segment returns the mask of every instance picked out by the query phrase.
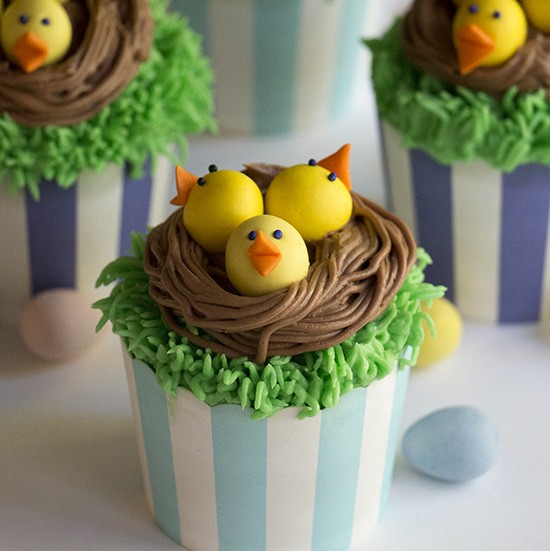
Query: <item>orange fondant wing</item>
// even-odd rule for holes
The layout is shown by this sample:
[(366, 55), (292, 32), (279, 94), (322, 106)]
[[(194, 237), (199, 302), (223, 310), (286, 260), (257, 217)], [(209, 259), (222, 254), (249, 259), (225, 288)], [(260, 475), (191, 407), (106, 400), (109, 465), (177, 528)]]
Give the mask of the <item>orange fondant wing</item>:
[(350, 144), (345, 144), (333, 154), (321, 160), (317, 164), (336, 174), (339, 179), (344, 183), (348, 190), (351, 190), (351, 181), (349, 163), (349, 159), (351, 147)]
[(180, 206), (184, 206), (187, 202), (190, 192), (196, 183), (198, 178), (187, 170), (180, 166), (176, 166), (175, 173), (176, 178), (177, 194), (170, 202), (173, 205)]

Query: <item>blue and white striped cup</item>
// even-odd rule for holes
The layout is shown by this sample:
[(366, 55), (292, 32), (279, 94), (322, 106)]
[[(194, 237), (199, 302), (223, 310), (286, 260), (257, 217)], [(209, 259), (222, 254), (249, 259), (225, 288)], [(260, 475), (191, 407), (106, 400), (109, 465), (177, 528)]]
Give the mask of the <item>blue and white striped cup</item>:
[(130, 230), (144, 232), (149, 225), (161, 222), (166, 216), (174, 184), (172, 166), (166, 158), (158, 156), (154, 174), (148, 162), (141, 178), (132, 178), (128, 166), (119, 167), (111, 165), (99, 173), (83, 172), (73, 186), (62, 190), (55, 181), (43, 181), (40, 186), (40, 199), (36, 202), (27, 191), (12, 195), (5, 182), (0, 182), (0, 249), (2, 256), (0, 267), (0, 323), (12, 325), (18, 323), (23, 307), (31, 296), (47, 289), (59, 287), (75, 288), (89, 294), (91, 299), (101, 298), (101, 294), (96, 295), (94, 289), (95, 281), (104, 266), (113, 259), (130, 251)]
[(214, 69), (216, 116), (222, 131), (251, 135), (292, 132), (310, 127), (321, 122), (335, 119), (344, 113), (356, 97), (367, 70), (366, 52), (359, 41), (367, 32), (368, 12), (373, 0), (172, 0), (171, 6), (188, 18), (191, 27), (203, 36), (205, 53), (210, 57)]
[(180, 389), (176, 397), (168, 397), (158, 384), (152, 370), (140, 361), (132, 360), (125, 351), (125, 360), (147, 498), (158, 525), (171, 537), (190, 551), (271, 551), (344, 550), (363, 542), (382, 511), (388, 496), (409, 370), (394, 369), (385, 379), (375, 381), (366, 389), (357, 389), (344, 396), (335, 408), (322, 410), (316, 417), (298, 420), (296, 408), (287, 408), (266, 420), (250, 420), (250, 411), (244, 411), (237, 405), (207, 406), (187, 390)]
[(447, 297), (454, 301), (465, 316), (482, 321), (498, 323), (550, 320), (550, 167), (532, 164), (521, 166), (512, 172), (503, 173), (483, 162), (459, 163), (450, 166), (439, 163), (422, 150), (403, 148), (401, 135), (387, 123), (383, 121), (382, 130), (387, 179), (391, 208), (409, 224), (420, 244), (427, 249), (434, 261), (425, 274), (432, 283), (447, 285)]

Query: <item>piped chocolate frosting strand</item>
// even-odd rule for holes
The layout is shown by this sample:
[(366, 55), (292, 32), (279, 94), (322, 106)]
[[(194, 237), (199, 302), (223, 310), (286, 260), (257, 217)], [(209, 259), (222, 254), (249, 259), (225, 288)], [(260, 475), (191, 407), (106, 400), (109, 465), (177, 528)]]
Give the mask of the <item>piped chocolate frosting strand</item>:
[(136, 74), (140, 64), (147, 58), (152, 41), (153, 23), (147, 0), (70, 0), (66, 5), (74, 30), (73, 44), (65, 60), (55, 65), (41, 68), (28, 74), (12, 64), (4, 56), (0, 60), (0, 112), (7, 112), (19, 123), (28, 126), (41, 126), (49, 124), (64, 125), (74, 124), (91, 118), (120, 94)]
[[(416, 257), (415, 242), (407, 226), (398, 218), (377, 205), (353, 193), (354, 211), (353, 219), (343, 228), (312, 245), (312, 261), (307, 279), (293, 284), (287, 289), (258, 297), (239, 296), (231, 287), (218, 257), (210, 256), (191, 239), (183, 224), (181, 210), (174, 212), (167, 221), (151, 230), (145, 246), (144, 268), (150, 279), (150, 294), (159, 306), (169, 327), (195, 344), (232, 357), (250, 357), (261, 365), (269, 357), (277, 355), (287, 356), (326, 348), (341, 343), (378, 316), (389, 304), (402, 284)], [(210, 338), (195, 333), (186, 328), (182, 320), (203, 330)]]
[(550, 99), (550, 36), (529, 25), (527, 43), (506, 62), (498, 66), (479, 68), (463, 77), (459, 72), (457, 55), (452, 40), (452, 21), (456, 8), (451, 0), (416, 0), (404, 19), (402, 42), (403, 51), (407, 58), (421, 70), (434, 75), (449, 83), (490, 94), (497, 97), (513, 86), (523, 92), (544, 89)]

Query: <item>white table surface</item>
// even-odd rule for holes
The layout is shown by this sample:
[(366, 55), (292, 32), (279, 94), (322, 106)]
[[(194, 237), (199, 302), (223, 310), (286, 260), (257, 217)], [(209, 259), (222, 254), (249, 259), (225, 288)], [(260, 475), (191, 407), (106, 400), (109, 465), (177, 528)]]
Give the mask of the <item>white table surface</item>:
[[(89, 551), (100, 550), (165, 551), (181, 549), (157, 528), (146, 506), (125, 378), (117, 338), (105, 331), (91, 349), (80, 359), (59, 365), (48, 365), (29, 357), (12, 329), (0, 328), (0, 551)], [(550, 330), (531, 325), (495, 327), (466, 323), (463, 339), (457, 353), (437, 365), (412, 371), (403, 420), (403, 430), (421, 416), (441, 407), (464, 404), (480, 407), (497, 423), (500, 439), (497, 463), (485, 476), (463, 485), (444, 484), (414, 473), (398, 455), (390, 499), (385, 515), (371, 535), (367, 549), (375, 551), (467, 551), (550, 550), (550, 399)], [(292, 164), (327, 155), (349, 140), (352, 144), (352, 177), (355, 190), (384, 203), (374, 124), (368, 108), (369, 98), (361, 98), (353, 114), (338, 123), (290, 138), (236, 139), (205, 137), (191, 139), (188, 168), (201, 174), (211, 162), (225, 168), (239, 168), (240, 162), (259, 161)]]

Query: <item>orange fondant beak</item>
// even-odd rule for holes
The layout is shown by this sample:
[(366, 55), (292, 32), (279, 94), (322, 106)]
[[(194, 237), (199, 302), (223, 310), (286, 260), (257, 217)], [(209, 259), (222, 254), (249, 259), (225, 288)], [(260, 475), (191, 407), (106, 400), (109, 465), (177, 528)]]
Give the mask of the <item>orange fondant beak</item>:
[(266, 276), (273, 271), (280, 261), (282, 257), (282, 254), (277, 246), (271, 242), (264, 232), (259, 230), (253, 243), (248, 250), (248, 256), (250, 261), (254, 267), (261, 276)]
[(494, 40), (477, 25), (473, 24), (469, 24), (462, 27), (458, 28), (455, 34), (455, 45), (457, 50), (459, 63), (460, 73), (465, 75), (471, 72), (482, 64), (484, 60), (496, 47)]
[(43, 65), (48, 53), (48, 44), (33, 32), (29, 31), (16, 41), (13, 47), (13, 54), (19, 66), (27, 73), (33, 72), (34, 71)]
[(349, 165), (349, 159), (351, 147), (350, 144), (345, 144), (333, 154), (321, 160), (317, 164), (330, 171), (335, 173), (339, 179), (343, 182), (347, 189), (351, 191), (351, 181)]
[(170, 202), (172, 205), (183, 206), (187, 203), (191, 190), (196, 184), (198, 178), (194, 175), (180, 166), (176, 166), (175, 173), (176, 179), (177, 195)]

